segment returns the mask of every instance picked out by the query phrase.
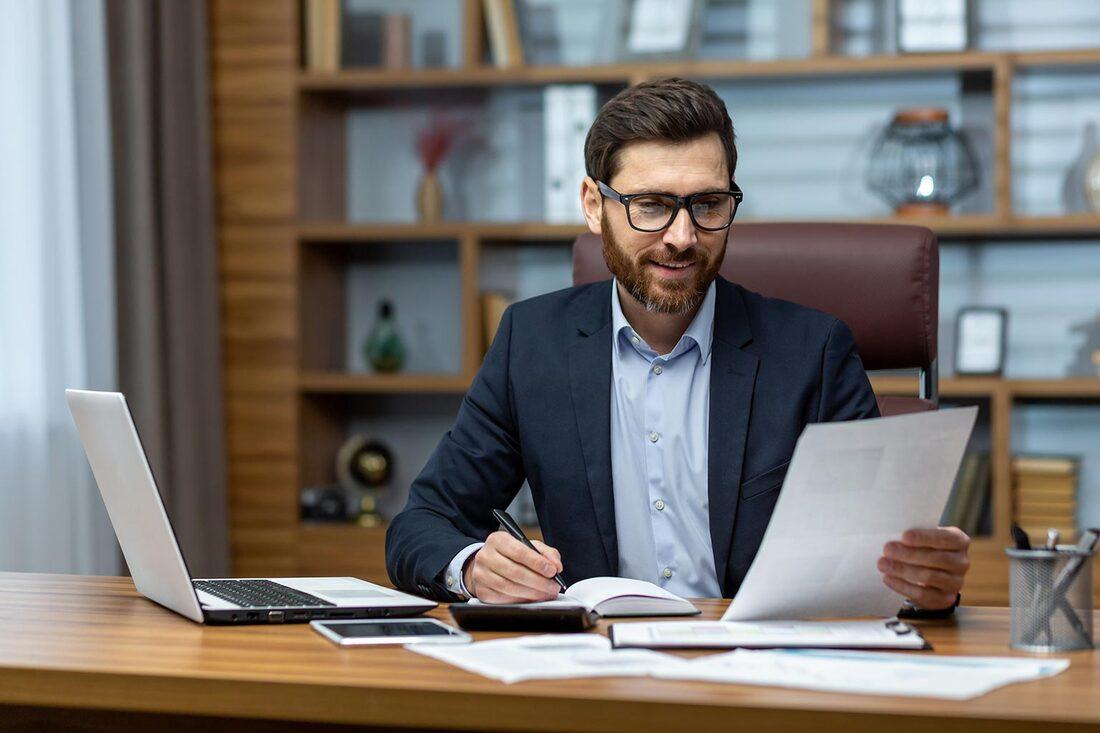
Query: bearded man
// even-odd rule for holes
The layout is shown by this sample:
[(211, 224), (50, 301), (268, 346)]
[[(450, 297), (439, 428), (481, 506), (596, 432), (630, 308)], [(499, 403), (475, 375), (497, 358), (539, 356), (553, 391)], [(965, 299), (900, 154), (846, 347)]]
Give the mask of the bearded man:
[[(732, 122), (723, 101), (709, 87), (682, 79), (665, 79), (625, 89), (601, 109), (586, 138), (582, 202), (589, 231), (602, 237), (604, 255), (614, 280), (567, 289), (517, 303), (509, 308), (454, 423), (411, 488), (408, 504), (389, 526), (386, 547), (388, 573), (397, 587), (444, 601), (478, 598), (490, 603), (546, 600), (558, 596), (557, 572), (569, 583), (593, 576), (617, 575), (650, 581), (684, 597), (733, 597), (757, 552), (799, 435), (808, 423), (877, 417), (876, 401), (847, 325), (828, 314), (751, 292), (718, 276), (742, 192), (733, 179), (737, 158)], [(885, 584), (927, 611), (953, 608), (968, 567), (968, 536), (952, 528), (916, 528), (886, 545), (877, 563)], [(507, 507), (526, 478), (530, 484), (544, 541), (531, 549), (497, 528), (491, 510)]]

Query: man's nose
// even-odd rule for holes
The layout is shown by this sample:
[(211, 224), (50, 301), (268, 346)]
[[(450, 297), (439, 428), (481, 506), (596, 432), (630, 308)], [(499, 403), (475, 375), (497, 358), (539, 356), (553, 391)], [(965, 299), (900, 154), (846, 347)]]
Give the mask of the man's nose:
[(664, 243), (679, 251), (683, 251), (697, 244), (697, 233), (693, 222), (686, 207), (678, 211), (674, 219), (665, 232), (663, 239)]

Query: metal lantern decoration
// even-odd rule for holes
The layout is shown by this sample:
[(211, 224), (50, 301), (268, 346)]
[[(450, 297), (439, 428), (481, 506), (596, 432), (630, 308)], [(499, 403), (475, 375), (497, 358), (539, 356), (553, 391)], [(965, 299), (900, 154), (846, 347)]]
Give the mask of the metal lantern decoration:
[(898, 111), (873, 144), (866, 172), (866, 185), (893, 206), (897, 215), (947, 215), (950, 206), (977, 188), (979, 179), (976, 158), (965, 136), (950, 126), (946, 108), (911, 108)]

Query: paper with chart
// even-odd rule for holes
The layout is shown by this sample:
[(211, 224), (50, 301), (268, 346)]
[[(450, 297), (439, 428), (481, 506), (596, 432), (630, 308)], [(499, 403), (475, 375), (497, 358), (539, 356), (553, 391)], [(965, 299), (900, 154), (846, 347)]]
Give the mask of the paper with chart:
[(693, 680), (808, 689), (828, 692), (938, 698), (960, 700), (973, 698), (1005, 685), (1057, 675), (1069, 666), (1069, 661), (1062, 659), (1030, 659), (1006, 657), (959, 657), (855, 651), (779, 650), (741, 650), (698, 658), (681, 665), (671, 665), (657, 668), (652, 676), (667, 679)]
[(978, 412), (976, 406), (882, 418), (808, 425), (798, 440), (785, 480), (758, 552), (723, 620), (791, 619), (862, 616), (892, 616), (904, 600), (884, 585), (876, 565), (886, 541), (898, 540), (907, 528), (937, 526), (949, 495)]

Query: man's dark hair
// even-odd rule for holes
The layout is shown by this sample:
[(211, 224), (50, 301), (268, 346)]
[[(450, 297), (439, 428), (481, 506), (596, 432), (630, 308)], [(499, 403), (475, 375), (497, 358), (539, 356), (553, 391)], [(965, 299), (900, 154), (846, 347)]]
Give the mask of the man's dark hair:
[(732, 121), (724, 103), (711, 87), (682, 78), (666, 78), (642, 83), (624, 90), (611, 99), (601, 108), (588, 133), (584, 150), (587, 175), (597, 180), (608, 182), (619, 169), (618, 153), (624, 145), (637, 141), (687, 142), (712, 133), (717, 133), (725, 151), (729, 173), (732, 179), (737, 158)]

